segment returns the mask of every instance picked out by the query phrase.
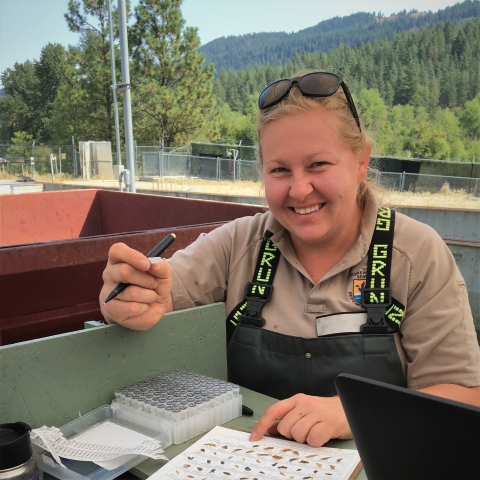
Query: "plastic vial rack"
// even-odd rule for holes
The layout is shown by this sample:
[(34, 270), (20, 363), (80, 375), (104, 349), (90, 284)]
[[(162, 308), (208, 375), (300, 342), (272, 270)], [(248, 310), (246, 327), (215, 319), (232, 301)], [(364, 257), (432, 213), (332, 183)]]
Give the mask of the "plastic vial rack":
[(179, 444), (242, 415), (242, 397), (239, 393), (239, 386), (234, 384), (202, 375), (181, 370), (175, 370), (147, 380), (116, 390), (112, 409), (120, 409), (131, 412), (155, 422), (169, 422), (171, 428), (173, 444)]

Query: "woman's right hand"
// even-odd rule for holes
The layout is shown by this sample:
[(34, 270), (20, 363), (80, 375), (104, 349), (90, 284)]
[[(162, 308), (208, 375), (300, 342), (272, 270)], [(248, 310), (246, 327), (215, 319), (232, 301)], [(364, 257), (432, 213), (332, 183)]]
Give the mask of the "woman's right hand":
[[(137, 330), (146, 330), (158, 322), (168, 312), (173, 311), (173, 304), (171, 295), (172, 279), (172, 271), (168, 262), (164, 261), (152, 264), (146, 256), (122, 243), (118, 243), (111, 246), (109, 251), (107, 265), (103, 273), (104, 285), (100, 293), (101, 310), (108, 323), (114, 322), (129, 328)], [(118, 283), (127, 283), (131, 284), (114, 299), (104, 304), (105, 299)]]

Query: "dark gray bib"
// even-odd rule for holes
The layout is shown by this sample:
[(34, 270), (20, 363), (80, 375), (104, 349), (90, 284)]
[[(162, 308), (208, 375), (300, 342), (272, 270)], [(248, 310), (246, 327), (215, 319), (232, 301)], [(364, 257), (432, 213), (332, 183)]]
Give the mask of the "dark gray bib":
[(331, 396), (336, 395), (334, 380), (338, 374), (346, 372), (404, 387), (406, 384), (401, 363), (394, 340), (394, 334), (364, 334), (360, 333), (342, 334), (308, 339), (281, 334), (256, 327), (238, 324), (228, 345), (227, 353), (229, 380), (250, 389), (278, 399), (284, 399), (299, 393), (318, 396)]

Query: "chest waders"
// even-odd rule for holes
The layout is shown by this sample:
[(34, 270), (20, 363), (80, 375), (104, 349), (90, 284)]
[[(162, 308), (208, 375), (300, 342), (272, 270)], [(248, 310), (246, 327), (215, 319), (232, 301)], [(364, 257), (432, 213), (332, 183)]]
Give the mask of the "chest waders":
[(399, 329), (404, 313), (404, 306), (390, 295), (390, 277), (395, 217), (394, 211), (381, 207), (378, 211), (375, 229), (368, 254), (368, 262), (365, 288), (361, 290), (361, 305), (366, 311), (367, 322), (356, 333), (341, 333), (313, 338), (294, 337), (263, 329), (265, 322), (261, 315), (262, 308), (272, 298), (274, 277), (281, 254), (276, 245), (268, 238), (264, 238), (257, 262), (253, 279), (246, 286), (245, 299), (233, 309), (227, 319), (227, 336), (228, 342), (227, 355), (229, 380), (245, 387), (278, 399), (283, 399), (299, 393), (320, 396), (332, 396), (336, 394), (334, 379), (339, 373), (350, 373), (400, 386), (407, 386), (394, 339), (394, 333)]

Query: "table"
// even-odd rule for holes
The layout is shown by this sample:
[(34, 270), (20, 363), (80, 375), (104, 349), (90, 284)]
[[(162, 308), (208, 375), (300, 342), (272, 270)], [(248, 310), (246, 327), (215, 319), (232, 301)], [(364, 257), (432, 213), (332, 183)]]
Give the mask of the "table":
[[(166, 315), (162, 321), (147, 331), (132, 331), (117, 325), (104, 325), (90, 321), (85, 330), (0, 347), (0, 423), (23, 421), (35, 428), (45, 425), (61, 426), (98, 407), (111, 403), (115, 389), (179, 368), (197, 372), (219, 379), (227, 380), (225, 328), (225, 307), (223, 303), (174, 312)], [(243, 403), (254, 411), (254, 417), (240, 417), (227, 423), (227, 427), (250, 431), (265, 409), (277, 400), (243, 388)], [(133, 469), (133, 473), (143, 480), (160, 468), (163, 463), (149, 459)], [(180, 445), (172, 445), (166, 449), (166, 456), (171, 459), (195, 441), (198, 437)], [(327, 445), (343, 448), (355, 448), (353, 441), (334, 441)], [(365, 475), (362, 471), (357, 479), (366, 480)]]
[[(243, 404), (255, 411), (252, 417), (243, 416), (226, 423), (224, 426), (229, 428), (246, 431), (251, 431), (259, 419), (261, 415), (268, 406), (276, 402), (276, 400), (272, 398), (242, 387), (240, 391), (243, 398)], [(129, 471), (142, 480), (144, 480), (154, 473), (166, 463), (163, 461), (148, 459)], [(180, 445), (173, 445), (165, 449), (165, 457), (171, 459), (182, 452), (202, 436), (198, 436)], [(330, 447), (356, 449), (355, 444), (353, 440), (337, 440), (329, 442), (326, 446)], [(363, 469), (362, 469), (355, 480), (368, 480)]]

